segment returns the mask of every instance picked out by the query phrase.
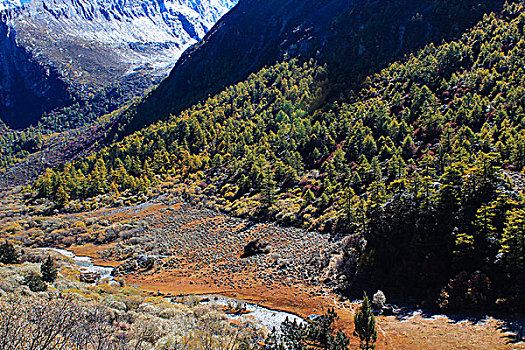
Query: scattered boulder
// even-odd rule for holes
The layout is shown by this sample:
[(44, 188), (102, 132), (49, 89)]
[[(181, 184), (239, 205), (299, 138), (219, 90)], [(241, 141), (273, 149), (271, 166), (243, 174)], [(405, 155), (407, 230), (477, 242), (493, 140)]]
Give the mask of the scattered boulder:
[(120, 301), (112, 300), (113, 301), (109, 301), (107, 304), (110, 308), (121, 311), (127, 311), (127, 307), (126, 304)]
[(127, 259), (126, 261), (117, 267), (111, 272), (113, 276), (123, 275), (133, 273), (139, 271), (146, 271), (150, 270), (154, 267), (155, 263), (155, 259), (151, 257), (143, 256), (138, 256), (140, 257), (135, 257)]
[(80, 282), (89, 283), (95, 283), (100, 280), (100, 274), (96, 272), (81, 272), (79, 276), (79, 278)]
[(160, 312), (158, 316), (165, 319), (172, 319), (176, 317), (180, 312), (177, 310), (173, 308), (167, 308)]
[(139, 305), (138, 309), (140, 312), (147, 313), (152, 315), (156, 313), (156, 308), (150, 303), (143, 303)]
[(268, 254), (270, 253), (269, 244), (258, 239), (255, 240), (250, 242), (244, 247), (243, 253), (240, 258), (246, 258), (251, 256), (264, 254)]

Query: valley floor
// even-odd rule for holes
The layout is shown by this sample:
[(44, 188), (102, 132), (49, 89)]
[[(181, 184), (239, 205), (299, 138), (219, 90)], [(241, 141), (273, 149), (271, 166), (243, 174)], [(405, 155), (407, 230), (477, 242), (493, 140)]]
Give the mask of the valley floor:
[[(169, 192), (159, 191), (142, 202), (113, 208), (106, 208), (75, 214), (45, 214), (45, 205), (25, 206), (20, 193), (0, 198), (0, 235), (27, 246), (54, 246), (66, 248), (78, 255), (93, 257), (96, 264), (115, 267), (127, 284), (156, 295), (167, 296), (206, 294), (219, 294), (249, 301), (272, 309), (290, 312), (305, 318), (334, 307), (340, 317), (338, 326), (351, 335), (353, 331), (353, 312), (357, 305), (342, 299), (330, 290), (326, 283), (330, 278), (320, 271), (338, 243), (331, 242), (328, 236), (293, 228), (286, 228), (266, 223), (255, 224), (245, 220), (230, 217), (212, 210), (187, 203)], [(379, 334), (378, 349), (525, 349), (525, 343), (513, 343), (514, 336), (507, 333), (512, 323), (494, 319), (489, 317), (471, 320), (411, 312), (403, 316), (378, 318)], [(257, 239), (268, 244), (269, 253), (242, 258), (243, 247)], [(357, 348), (358, 342), (352, 337), (352, 348)], [(149, 265), (147, 257), (154, 258), (154, 266)]]

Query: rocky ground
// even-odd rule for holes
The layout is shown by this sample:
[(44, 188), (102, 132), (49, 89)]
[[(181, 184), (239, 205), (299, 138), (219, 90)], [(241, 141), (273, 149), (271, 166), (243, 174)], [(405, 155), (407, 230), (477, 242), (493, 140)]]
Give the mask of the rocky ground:
[[(320, 283), (320, 271), (325, 257), (334, 247), (327, 235), (291, 228), (280, 227), (269, 223), (255, 223), (239, 219), (231, 218), (209, 209), (200, 209), (188, 204), (180, 202), (166, 208), (165, 212), (154, 220), (154, 226), (150, 228), (148, 233), (154, 241), (163, 242), (167, 253), (172, 256), (162, 264), (164, 269), (178, 268), (182, 265), (196, 274), (217, 276), (212, 283), (221, 286), (236, 288), (251, 284), (249, 280), (239, 282), (238, 286), (227, 276), (242, 274), (269, 286), (277, 281), (289, 286), (298, 281), (306, 281), (315, 285)], [(261, 252), (255, 251), (251, 256), (243, 257), (245, 247), (256, 240), (265, 248)]]

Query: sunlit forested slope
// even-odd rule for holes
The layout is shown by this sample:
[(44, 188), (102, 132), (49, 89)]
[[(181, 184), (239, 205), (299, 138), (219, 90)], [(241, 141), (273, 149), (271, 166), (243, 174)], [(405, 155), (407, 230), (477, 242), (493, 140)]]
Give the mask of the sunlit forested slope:
[[(373, 72), (377, 72), (389, 62), (430, 42), (439, 42), (445, 38), (455, 38), (482, 18), (483, 13), (501, 8), (505, 0), (397, 0), (386, 2), (378, 0), (341, 1), (337, 0), (292, 0), (283, 2), (279, 0), (242, 0), (240, 4), (224, 17), (203, 41), (187, 50), (169, 77), (156, 89), (137, 101), (130, 103), (159, 82), (150, 76), (152, 71), (146, 67), (144, 72), (130, 75), (115, 86), (111, 84), (93, 95), (86, 89), (82, 98), (78, 96), (65, 107), (37, 117), (39, 123), (20, 133), (8, 130), (0, 135), (0, 182), (14, 184), (6, 173), (18, 172), (22, 162), (24, 167), (34, 168), (35, 153), (46, 148), (46, 138), (41, 135), (65, 131), (95, 124), (98, 117), (111, 112), (112, 123), (105, 126), (110, 130), (100, 135), (108, 144), (116, 138), (120, 138), (153, 122), (165, 119), (212, 95), (220, 92), (228, 86), (244, 80), (252, 73), (268, 65), (293, 57), (307, 61), (314, 56), (319, 64), (328, 64), (331, 83), (325, 94), (330, 101), (350, 86), (360, 86), (364, 77)], [(111, 63), (106, 62), (101, 71), (91, 72), (97, 76), (106, 74)], [(51, 55), (67, 55), (68, 50), (48, 50)], [(22, 115), (22, 124), (27, 118), (20, 108), (16, 113)], [(95, 79), (95, 85), (110, 83)], [(81, 69), (68, 76), (73, 79)], [(80, 73), (78, 79), (86, 78), (84, 73)], [(166, 57), (154, 56), (161, 61)], [(76, 45), (71, 49), (76, 53)]]
[(387, 290), (390, 294), (411, 295), (427, 299), (449, 308), (462, 307), (497, 306), (514, 309), (524, 305), (525, 243), (524, 237), (525, 203), (522, 193), (522, 171), (525, 165), (525, 15), (522, 1), (506, 5), (505, 11), (489, 15), (457, 41), (430, 45), (368, 78), (362, 90), (341, 101), (327, 105), (321, 103), (332, 83), (328, 69), (311, 61), (305, 64), (291, 60), (263, 69), (246, 80), (171, 118), (138, 132), (84, 160), (69, 164), (59, 171), (48, 170), (34, 185), (35, 195), (52, 199), (67, 210), (82, 209), (82, 199), (100, 194), (127, 191), (144, 191), (154, 183), (168, 181), (179, 187), (187, 199), (204, 201), (233, 214), (325, 231), (340, 237), (346, 236), (338, 268), (346, 283)]

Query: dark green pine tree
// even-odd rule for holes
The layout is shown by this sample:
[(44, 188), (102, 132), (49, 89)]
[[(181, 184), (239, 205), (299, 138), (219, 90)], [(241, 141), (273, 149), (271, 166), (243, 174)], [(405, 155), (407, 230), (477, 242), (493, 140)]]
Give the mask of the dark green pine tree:
[(310, 324), (308, 336), (309, 342), (312, 346), (311, 349), (341, 350), (345, 350), (348, 349), (349, 339), (344, 332), (340, 331), (334, 335), (335, 331), (334, 325), (338, 317), (333, 309), (329, 309), (327, 313), (318, 318)]
[(306, 346), (304, 343), (308, 334), (308, 329), (307, 325), (302, 323), (295, 320), (293, 322), (288, 320), (288, 317), (281, 325), (281, 330), (283, 337), (283, 342), (284, 348), (291, 350), (307, 350)]
[(4, 244), (0, 246), (0, 263), (7, 264), (15, 264), (19, 263), (19, 256), (14, 247), (10, 242), (6, 241), (5, 242)]
[(283, 342), (277, 342), (275, 337), (269, 337), (266, 341), (267, 347), (263, 349), (315, 350), (347, 350), (350, 339), (345, 333), (341, 331), (335, 332), (335, 321), (339, 318), (334, 310), (330, 309), (328, 312), (307, 323), (295, 321), (291, 322), (287, 320), (281, 325), (282, 337)]
[(265, 340), (264, 345), (262, 345), (257, 349), (264, 350), (283, 350), (285, 349), (283, 344), (279, 341), (279, 335), (275, 327), (274, 327), (272, 331)]
[(50, 283), (52, 283), (56, 280), (57, 276), (57, 269), (54, 260), (50, 257), (52, 256), (48, 256), (47, 260), (41, 265), (41, 272), (43, 281)]
[(276, 183), (274, 179), (274, 175), (269, 165), (267, 165), (265, 170), (262, 172), (261, 187), (261, 203), (264, 208), (269, 208), (273, 205), (275, 201)]
[(331, 342), (329, 345), (328, 349), (333, 350), (347, 350), (350, 342), (350, 339), (343, 331), (339, 330), (336, 335), (336, 336), (332, 338)]
[(361, 343), (360, 348), (364, 350), (371, 350), (375, 349), (375, 343), (377, 339), (377, 332), (375, 318), (372, 312), (368, 298), (365, 292), (364, 296), (364, 300), (362, 305), (356, 313), (354, 318), (355, 328), (354, 335), (359, 337)]
[(24, 284), (27, 285), (32, 292), (42, 292), (47, 291), (47, 284), (43, 281), (41, 276), (36, 273), (32, 272), (31, 272), (25, 277)]

